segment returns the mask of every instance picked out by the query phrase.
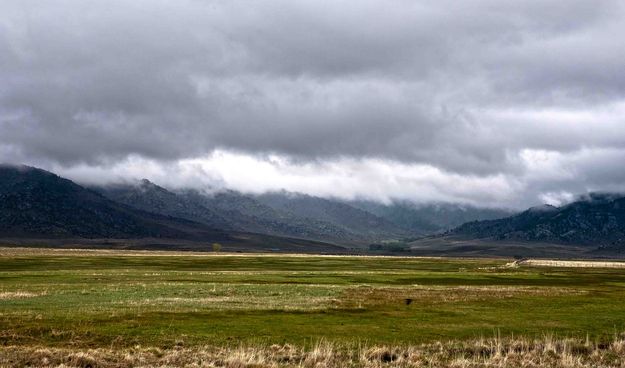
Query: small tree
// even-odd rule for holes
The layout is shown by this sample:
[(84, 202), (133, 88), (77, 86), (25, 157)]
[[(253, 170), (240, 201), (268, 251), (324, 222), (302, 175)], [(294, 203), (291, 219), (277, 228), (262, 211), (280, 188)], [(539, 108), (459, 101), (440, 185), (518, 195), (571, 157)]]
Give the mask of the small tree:
[(215, 252), (220, 252), (222, 248), (222, 245), (219, 243), (213, 243), (212, 246), (212, 250)]

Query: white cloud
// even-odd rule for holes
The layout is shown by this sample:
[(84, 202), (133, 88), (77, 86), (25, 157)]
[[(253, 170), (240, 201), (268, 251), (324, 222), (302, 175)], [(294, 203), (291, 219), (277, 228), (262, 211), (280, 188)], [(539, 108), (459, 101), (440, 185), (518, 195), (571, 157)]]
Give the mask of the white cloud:
[(564, 191), (559, 192), (549, 192), (541, 194), (540, 198), (545, 204), (549, 204), (555, 206), (560, 206), (573, 201), (577, 196), (572, 193)]
[(420, 202), (438, 201), (468, 203), (490, 206), (495, 206), (513, 201), (520, 184), (513, 179), (500, 175), (481, 177), (460, 175), (443, 171), (429, 165), (409, 164), (389, 160), (344, 158), (330, 161), (298, 162), (281, 155), (256, 156), (226, 151), (215, 151), (211, 155), (201, 158), (182, 160), (165, 164), (152, 160), (135, 157), (107, 166), (78, 165), (67, 168), (56, 166), (52, 170), (84, 184), (97, 184), (136, 180), (146, 178), (172, 189), (189, 187), (210, 191), (226, 188), (256, 194), (271, 191), (285, 190), (305, 193), (317, 196), (347, 199), (364, 198), (387, 202), (398, 199)]

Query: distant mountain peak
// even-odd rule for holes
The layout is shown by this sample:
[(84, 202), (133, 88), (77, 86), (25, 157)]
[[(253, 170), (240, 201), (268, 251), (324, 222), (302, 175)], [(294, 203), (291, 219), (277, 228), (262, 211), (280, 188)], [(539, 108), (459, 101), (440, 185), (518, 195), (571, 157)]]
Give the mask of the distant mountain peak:
[(157, 184), (156, 184), (148, 179), (144, 178), (138, 182), (138, 185), (143, 188), (150, 189), (168, 190)]

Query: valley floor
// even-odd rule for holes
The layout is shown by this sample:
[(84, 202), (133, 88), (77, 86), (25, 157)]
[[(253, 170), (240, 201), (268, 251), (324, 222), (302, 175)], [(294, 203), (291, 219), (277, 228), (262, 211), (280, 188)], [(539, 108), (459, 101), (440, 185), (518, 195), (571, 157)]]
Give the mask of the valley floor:
[(618, 334), (625, 329), (625, 274), (622, 269), (521, 264), (511, 266), (511, 259), (486, 259), (188, 253), (0, 248), (0, 365), (24, 366), (32, 356), (31, 366), (106, 366), (201, 365), (210, 366), (364, 366), (393, 365), (432, 366), (494, 366), (509, 358), (503, 366), (517, 366), (525, 353), (526, 366), (560, 365), (565, 366), (593, 365), (620, 366), (625, 362), (625, 350)]

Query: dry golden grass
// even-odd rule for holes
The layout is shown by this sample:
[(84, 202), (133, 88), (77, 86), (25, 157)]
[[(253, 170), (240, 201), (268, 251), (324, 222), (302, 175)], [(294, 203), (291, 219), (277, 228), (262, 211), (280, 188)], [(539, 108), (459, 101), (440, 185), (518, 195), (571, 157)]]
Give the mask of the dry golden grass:
[(9, 292), (0, 292), (0, 300), (20, 299), (25, 298), (30, 298), (45, 295), (45, 293), (37, 293), (22, 291), (13, 291)]
[(362, 345), (342, 346), (321, 341), (309, 349), (288, 345), (221, 347), (199, 347), (185, 348), (182, 344), (170, 349), (138, 347), (127, 349), (102, 349), (76, 350), (65, 348), (15, 347), (0, 347), (0, 366), (5, 367), (129, 367), (225, 367), (229, 368), (264, 367), (295, 367), (308, 368), (353, 367), (373, 368), (382, 367), (456, 367), (461, 368), (528, 367), (557, 367), (564, 368), (587, 367), (625, 367), (625, 339), (616, 337), (611, 343), (594, 343), (586, 340), (556, 339), (550, 335), (538, 340), (493, 338), (468, 341), (454, 341), (415, 346), (366, 346)]
[[(87, 249), (78, 247), (74, 248), (45, 248), (23, 247), (12, 247), (0, 246), (0, 255), (7, 257), (51, 256), (106, 256), (151, 257), (173, 256), (196, 257), (275, 257), (310, 258), (310, 257), (331, 259), (336, 258), (353, 258), (362, 259), (366, 258), (381, 259), (422, 259), (429, 260), (454, 259), (449, 257), (431, 256), (365, 255), (329, 254), (286, 253), (256, 252), (213, 252), (211, 247), (211, 252), (164, 250), (140, 250), (118, 249)], [(462, 259), (470, 260), (474, 258), (463, 257)]]

